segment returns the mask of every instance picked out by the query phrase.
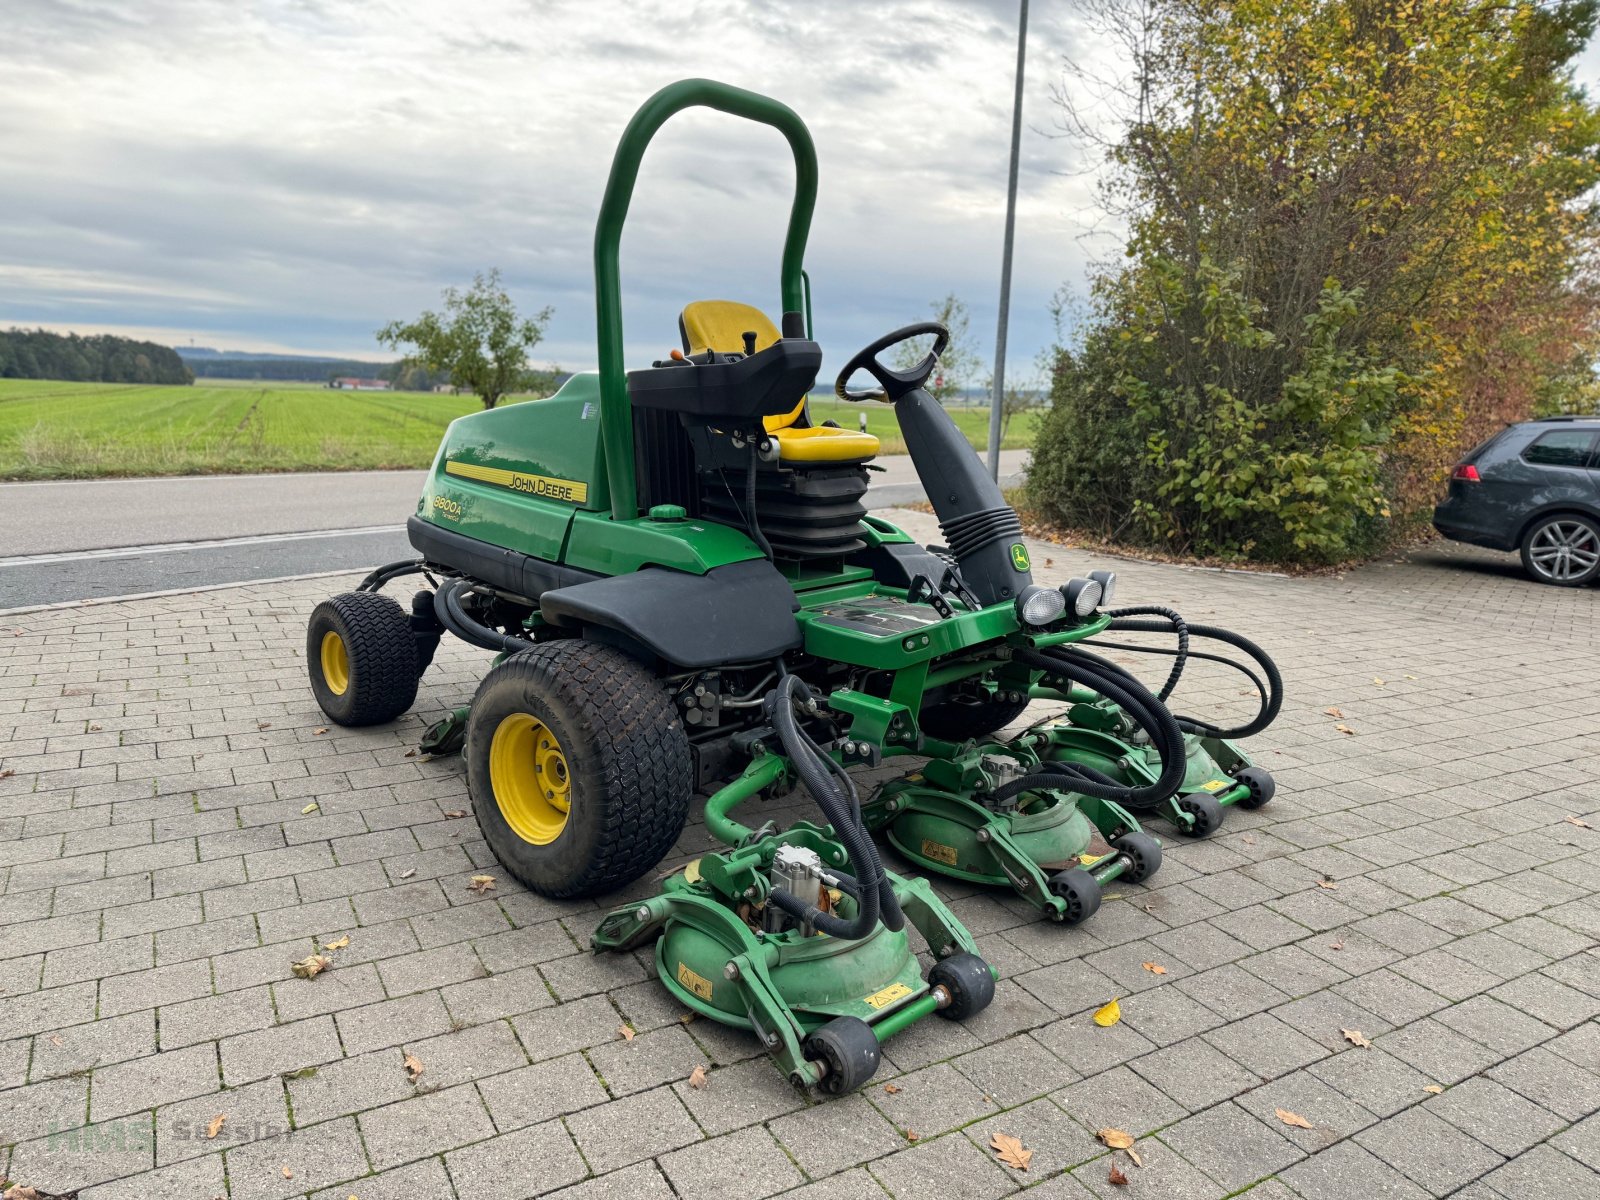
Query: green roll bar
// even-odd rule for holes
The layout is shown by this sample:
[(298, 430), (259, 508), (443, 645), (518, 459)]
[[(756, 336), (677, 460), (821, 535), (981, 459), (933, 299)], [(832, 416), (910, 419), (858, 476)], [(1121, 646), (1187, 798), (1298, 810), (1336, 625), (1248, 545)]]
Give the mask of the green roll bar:
[(817, 193), (818, 169), (812, 138), (799, 116), (786, 105), (757, 93), (706, 79), (688, 79), (666, 86), (644, 103), (625, 129), (612, 165), (597, 224), (594, 246), (602, 434), (613, 520), (631, 520), (638, 515), (632, 415), (625, 377), (619, 260), (620, 239), (643, 155), (654, 134), (670, 117), (689, 107), (704, 106), (774, 127), (787, 138), (796, 164), (796, 186), (782, 258), (781, 283), (783, 311), (803, 311), (808, 307), (801, 266)]

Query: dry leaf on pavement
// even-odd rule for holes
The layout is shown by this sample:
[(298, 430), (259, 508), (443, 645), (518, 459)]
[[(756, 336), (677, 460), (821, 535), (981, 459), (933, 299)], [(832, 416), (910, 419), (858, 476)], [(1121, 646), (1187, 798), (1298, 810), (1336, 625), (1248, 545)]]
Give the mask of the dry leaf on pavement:
[(1361, 1031), (1353, 1029), (1342, 1029), (1341, 1031), (1345, 1039), (1355, 1046), (1366, 1048), (1371, 1046), (1372, 1044)]
[(314, 729), (314, 735), (319, 736), (325, 735), (328, 731), (327, 727), (318, 727)]
[(288, 1165), (282, 1165), (280, 1169), (284, 1179), (291, 1179), (295, 1176)]
[(1116, 1163), (1112, 1163), (1108, 1175), (1108, 1181), (1111, 1185), (1120, 1187), (1128, 1184), (1128, 1178)]
[(318, 803), (314, 801), (304, 806), (301, 811), (302, 815), (308, 815), (315, 812), (319, 809)]
[(215, 1139), (227, 1119), (225, 1114), (218, 1114), (206, 1125), (206, 1138), (209, 1140)]
[(1339, 707), (1335, 706), (1330, 706), (1324, 710), (1324, 714), (1341, 720), (1345, 715)]
[(1345, 941), (1342, 937), (1328, 944), (1328, 948), (1338, 951), (1342, 951), (1345, 945)]
[(1275, 1108), (1275, 1115), (1283, 1124), (1308, 1130), (1313, 1128), (1310, 1122), (1300, 1115), (1289, 1110), (1281, 1108)]
[(0, 1195), (0, 1200), (45, 1200), (38, 1191), (30, 1186), (22, 1185), (12, 1185), (6, 1189), (4, 1193)]
[(1019, 1138), (1002, 1132), (997, 1132), (992, 1135), (989, 1145), (995, 1151), (1000, 1162), (1017, 1170), (1027, 1171), (1034, 1151), (1025, 1147)]
[(634, 1040), (637, 1035), (635, 1030), (630, 1025), (622, 1024), (616, 1032), (625, 1042), (630, 1042)]
[(416, 1083), (424, 1072), (425, 1068), (422, 1062), (413, 1055), (408, 1053), (403, 1057), (403, 1065), (409, 1076), (409, 1082)]
[(446, 819), (460, 819), (465, 818), (466, 814), (465, 810), (446, 810), (443, 814)]
[(313, 954), (302, 960), (291, 963), (292, 975), (309, 980), (332, 967), (334, 961), (326, 955), (318, 954)]
[(1335, 726), (1336, 731), (1346, 735), (1355, 736), (1357, 731), (1344, 724), (1340, 723)]
[(1328, 877), (1322, 877), (1317, 880), (1317, 887), (1327, 890), (1338, 890), (1338, 883)]
[(1167, 974), (1167, 970), (1165, 967), (1153, 962), (1144, 962), (1140, 965), (1147, 971), (1158, 976)]
[(416, 874), (416, 868), (411, 868), (399, 873), (398, 878), (402, 880), (410, 878)]
[(334, 941), (324, 944), (323, 951), (335, 951), (347, 948), (350, 944), (350, 939), (349, 935), (346, 935)]
[(1587, 821), (1575, 815), (1568, 815), (1563, 818), (1565, 822), (1578, 827), (1587, 829), (1592, 827)]
[(496, 884), (495, 877), (486, 875), (473, 875), (468, 886), (468, 890), (480, 894), (484, 893), (495, 888)]
[(1121, 1020), (1121, 1011), (1118, 999), (1114, 999), (1096, 1011), (1092, 1018), (1095, 1024), (1102, 1027), (1110, 1027)]
[(271, 728), (272, 723), (264, 721), (262, 722), (258, 722), (257, 728), (262, 731)]
[(1430, 1084), (1423, 1088), (1424, 1091), (1433, 1094), (1442, 1094), (1445, 1089), (1441, 1085), (1435, 1084)]
[(920, 1135), (913, 1130), (907, 1129), (904, 1134), (905, 1138), (908, 1143), (917, 1143), (920, 1139)]
[(890, 1095), (897, 1094), (902, 1090), (898, 1085), (891, 1083), (885, 1085), (883, 1089), (885, 1093)]
[(703, 1065), (698, 1065), (692, 1070), (688, 1079), (689, 1085), (697, 1090), (704, 1089), (708, 1083), (708, 1075), (706, 1069)]
[(1134, 1145), (1135, 1139), (1129, 1132), (1113, 1127), (1106, 1127), (1097, 1131), (1096, 1136), (1103, 1144), (1112, 1149), (1128, 1149)]

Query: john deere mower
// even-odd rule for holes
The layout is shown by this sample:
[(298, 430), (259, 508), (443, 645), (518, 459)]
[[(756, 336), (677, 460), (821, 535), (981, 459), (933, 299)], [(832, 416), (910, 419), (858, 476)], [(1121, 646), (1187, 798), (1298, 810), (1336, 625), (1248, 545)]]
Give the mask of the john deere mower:
[[(797, 1081), (837, 1093), (871, 1076), (882, 1039), (931, 1013), (959, 1020), (990, 1002), (994, 977), (970, 937), (926, 883), (885, 871), (868, 829), (879, 824), (912, 858), (948, 875), (1007, 883), (1062, 920), (1079, 918), (1106, 879), (1148, 877), (1161, 853), (1128, 809), (1177, 796), (1194, 773), (1191, 745), (1161, 700), (1123, 671), (1073, 647), (1109, 628), (1109, 575), (1052, 588), (1034, 583), (1019, 521), (951, 419), (923, 388), (950, 336), (935, 322), (906, 326), (866, 346), (839, 371), (834, 390), (850, 403), (890, 403), (948, 545), (925, 548), (863, 506), (876, 438), (811, 420), (806, 401), (821, 368), (802, 261), (818, 185), (815, 153), (804, 123), (780, 102), (711, 81), (687, 80), (657, 92), (631, 120), (614, 159), (595, 236), (599, 371), (572, 376), (554, 397), (466, 416), (450, 424), (407, 530), (419, 557), (384, 567), (313, 611), (306, 645), (312, 688), (328, 717), (347, 726), (388, 722), (407, 710), (445, 632), (497, 656), (470, 704), (428, 730), (425, 748), (463, 750), (473, 810), (492, 853), (525, 886), (548, 897), (595, 897), (634, 883), (675, 847), (695, 793), (706, 793), (706, 829), (725, 846), (668, 878), (658, 895), (611, 911), (593, 937), (597, 951), (653, 947), (662, 983), (697, 1013), (754, 1031)], [(646, 368), (624, 370), (618, 246), (640, 163), (652, 135), (677, 111), (700, 105), (777, 128), (793, 152), (797, 181), (782, 258), (780, 324), (743, 302), (696, 300), (679, 316), (680, 347)], [(784, 796), (800, 784), (826, 821), (746, 826), (730, 815), (741, 803)], [(847, 768), (902, 754), (927, 760), (916, 775), (863, 806)], [(1036, 695), (1070, 700), (1068, 719), (1009, 740), (988, 740)], [(406, 609), (379, 591), (392, 580), (420, 573), (428, 582)], [(932, 344), (910, 370), (886, 366), (884, 353), (913, 339)], [(1107, 845), (1089, 869), (1079, 865), (1097, 834)]]

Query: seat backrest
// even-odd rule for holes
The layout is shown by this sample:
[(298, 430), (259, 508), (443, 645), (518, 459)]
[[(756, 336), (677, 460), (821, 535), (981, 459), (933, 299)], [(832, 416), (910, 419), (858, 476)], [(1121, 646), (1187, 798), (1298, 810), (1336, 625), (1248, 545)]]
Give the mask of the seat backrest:
[[(740, 302), (721, 300), (693, 301), (682, 310), (679, 323), (685, 354), (698, 354), (710, 349), (722, 353), (742, 353), (744, 349), (743, 335), (748, 331), (756, 333), (755, 350), (765, 349), (781, 339), (779, 330), (761, 310)], [(764, 418), (764, 427), (771, 432), (793, 425), (806, 409), (803, 400), (790, 412)]]

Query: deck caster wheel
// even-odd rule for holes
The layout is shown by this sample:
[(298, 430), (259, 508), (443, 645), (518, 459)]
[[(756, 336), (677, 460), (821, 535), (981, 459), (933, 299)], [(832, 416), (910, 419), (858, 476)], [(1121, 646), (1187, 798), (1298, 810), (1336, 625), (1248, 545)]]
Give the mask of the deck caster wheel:
[(1186, 836), (1199, 839), (1206, 837), (1220, 828), (1222, 821), (1222, 807), (1213, 796), (1205, 792), (1195, 792), (1175, 798), (1174, 804), (1179, 811), (1193, 818), (1192, 823), (1186, 827), (1179, 821), (1179, 830)]
[(844, 1016), (833, 1019), (807, 1036), (802, 1045), (802, 1052), (807, 1059), (824, 1067), (823, 1077), (816, 1087), (821, 1091), (834, 1097), (857, 1090), (873, 1076), (881, 1062), (881, 1047), (870, 1026), (856, 1017)]
[(357, 592), (338, 595), (317, 605), (308, 623), (306, 648), (309, 679), (317, 704), (331, 721), (344, 726), (359, 727), (390, 722), (410, 709), (416, 697), (419, 675), (417, 646), (406, 611), (393, 598), (375, 593)]
[(1121, 877), (1131, 883), (1143, 883), (1160, 868), (1162, 861), (1162, 852), (1160, 844), (1153, 836), (1142, 832), (1131, 832), (1111, 841), (1112, 847), (1127, 858), (1131, 864)]
[(1064, 902), (1065, 908), (1060, 917), (1063, 924), (1075, 925), (1093, 915), (1101, 906), (1102, 890), (1099, 883), (1091, 873), (1079, 866), (1058, 873), (1049, 879), (1051, 893)]
[(1270, 802), (1275, 794), (1275, 781), (1270, 773), (1263, 768), (1252, 766), (1241, 769), (1234, 777), (1237, 782), (1246, 785), (1249, 789), (1249, 796), (1237, 801), (1238, 806), (1251, 810), (1258, 809)]
[(985, 1009), (993, 1000), (995, 989), (994, 975), (988, 964), (976, 954), (959, 953), (942, 960), (933, 967), (928, 976), (930, 987), (943, 988), (950, 1002), (937, 1010), (939, 1015), (949, 1020), (962, 1021)]

